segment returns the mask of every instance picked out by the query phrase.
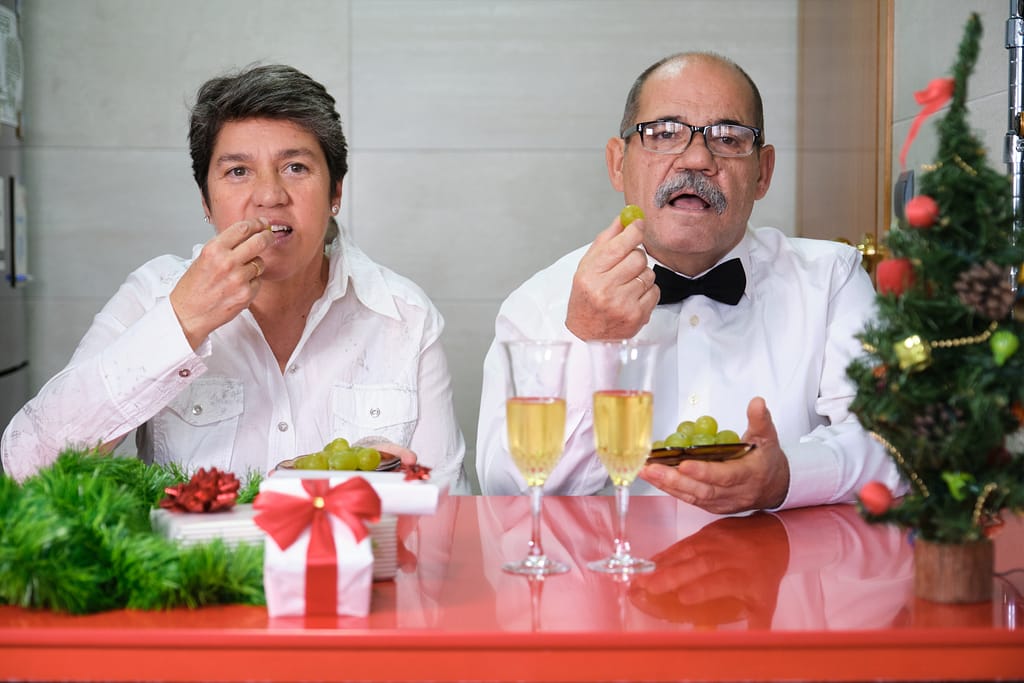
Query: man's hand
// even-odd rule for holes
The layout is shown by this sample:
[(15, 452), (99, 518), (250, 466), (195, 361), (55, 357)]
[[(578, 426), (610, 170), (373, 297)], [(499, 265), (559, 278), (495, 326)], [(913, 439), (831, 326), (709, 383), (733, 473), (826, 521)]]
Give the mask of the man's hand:
[(647, 257), (639, 247), (643, 239), (643, 219), (636, 220), (623, 229), (618, 216), (612, 224), (598, 235), (582, 258), (574, 275), (565, 326), (581, 340), (632, 338), (648, 321), (661, 295), (654, 283), (655, 274), (647, 265)]
[(273, 244), (274, 238), (263, 219), (249, 219), (233, 224), (204, 245), (198, 257), (190, 266), (170, 294), (170, 301), (190, 345), (195, 350), (211, 332), (233, 319), (252, 302), (260, 288), (260, 278), (265, 267), (259, 254)]
[(763, 398), (754, 397), (747, 408), (748, 428), (741, 439), (758, 447), (739, 459), (721, 462), (684, 460), (676, 468), (655, 464), (644, 466), (639, 476), (664, 492), (716, 514), (728, 514), (754, 509), (769, 509), (777, 507), (785, 500), (789, 487), (789, 463), (779, 445), (776, 431)]
[(628, 592), (634, 604), (644, 612), (665, 620), (691, 623), (708, 629), (745, 620), (750, 628), (769, 628), (775, 611), (780, 582), (787, 570), (789, 559), (788, 535), (782, 522), (771, 514), (755, 514), (747, 517), (725, 517), (714, 522), (652, 557), (656, 567), (652, 573), (635, 576)]

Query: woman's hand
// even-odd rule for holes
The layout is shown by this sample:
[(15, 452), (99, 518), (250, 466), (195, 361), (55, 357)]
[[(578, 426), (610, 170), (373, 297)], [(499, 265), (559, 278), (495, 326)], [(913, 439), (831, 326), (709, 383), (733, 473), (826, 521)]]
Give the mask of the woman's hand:
[(198, 257), (187, 270), (170, 294), (170, 301), (184, 333), (192, 348), (196, 350), (211, 332), (233, 319), (252, 302), (259, 290), (264, 264), (259, 254), (273, 244), (274, 238), (265, 219), (248, 219), (231, 225), (204, 245)]
[(352, 447), (367, 447), (375, 449), (383, 454), (385, 453), (399, 458), (403, 466), (410, 466), (417, 463), (417, 457), (415, 453), (409, 449), (389, 441), (380, 437), (371, 436), (362, 438), (352, 443)]

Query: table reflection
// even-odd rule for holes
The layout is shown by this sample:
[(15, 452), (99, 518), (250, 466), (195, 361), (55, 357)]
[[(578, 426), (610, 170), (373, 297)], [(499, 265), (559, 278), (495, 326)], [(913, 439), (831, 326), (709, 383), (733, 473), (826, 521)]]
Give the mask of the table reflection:
[(434, 515), (400, 516), (397, 525), (398, 542), (397, 547), (398, 570), (395, 581), (395, 597), (398, 607), (396, 614), (397, 626), (403, 628), (430, 628), (438, 625), (441, 620), (446, 584), (448, 580), (455, 532), (455, 522), (462, 504), (472, 504), (472, 498), (443, 495)]
[(613, 499), (547, 498), (543, 530), (547, 553), (571, 566), (568, 575), (547, 578), (539, 592), (522, 579), (500, 572), (500, 563), (518, 552), (529, 531), (529, 508), (510, 499), (477, 499), (483, 572), (493, 591), (497, 620), (504, 630), (664, 630), (667, 624), (679, 629), (766, 629), (825, 630), (869, 628), (895, 624), (913, 598), (912, 550), (899, 528), (864, 523), (853, 506), (843, 505), (739, 516), (715, 516), (680, 502), (657, 498), (639, 498), (631, 535), (639, 551), (656, 560), (655, 573), (620, 581), (588, 571), (585, 563), (601, 555), (613, 524)]
[(650, 575), (635, 578), (629, 592), (630, 600), (643, 612), (667, 621), (692, 624), (700, 628), (714, 628), (730, 624), (740, 624), (750, 628), (767, 628), (772, 624), (780, 582), (786, 572), (790, 551), (785, 526), (775, 515), (757, 514), (749, 517), (726, 517), (712, 522), (694, 534), (677, 542), (654, 556), (656, 570)]

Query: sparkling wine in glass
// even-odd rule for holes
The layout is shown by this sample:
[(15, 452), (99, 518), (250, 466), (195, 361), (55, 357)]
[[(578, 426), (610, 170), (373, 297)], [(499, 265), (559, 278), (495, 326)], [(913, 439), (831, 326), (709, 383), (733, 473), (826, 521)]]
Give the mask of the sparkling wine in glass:
[(629, 499), (629, 488), (650, 454), (653, 413), (653, 379), (657, 348), (654, 344), (629, 340), (588, 342), (594, 380), (593, 413), (596, 452), (615, 487), (617, 512), (613, 555), (587, 564), (591, 570), (617, 574), (631, 574), (653, 571), (654, 562), (633, 556), (626, 535), (626, 522)]
[(509, 449), (514, 463), (528, 485), (531, 499), (531, 516), (532, 524), (528, 555), (522, 560), (505, 564), (502, 568), (508, 572), (533, 576), (541, 576), (566, 572), (569, 567), (546, 556), (541, 545), (541, 514), (543, 485), (563, 453), (566, 412), (565, 391), (565, 372), (570, 343), (561, 341), (512, 341), (504, 343), (508, 371), (506, 412)]

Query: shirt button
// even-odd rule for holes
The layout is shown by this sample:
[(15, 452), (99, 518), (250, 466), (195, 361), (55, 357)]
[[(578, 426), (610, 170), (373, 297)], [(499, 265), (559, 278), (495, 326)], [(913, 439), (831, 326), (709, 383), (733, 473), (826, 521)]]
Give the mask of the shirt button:
[(375, 407), (375, 408), (370, 409), (369, 413), (371, 417), (375, 418), (379, 417), (380, 413), (380, 409)]
[(699, 316), (695, 315), (692, 315), (689, 320), (689, 323), (691, 327), (697, 327), (700, 321)]
[(277, 427), (280, 432), (285, 432), (287, 431), (289, 427), (287, 422), (282, 421), (278, 423)]
[(689, 401), (690, 405), (695, 406), (699, 404), (699, 399), (697, 395), (692, 393), (689, 397)]
[(180, 369), (178, 373), (179, 377), (184, 378), (186, 378), (190, 376), (191, 372), (189, 369), (185, 368), (186, 369)]
[(291, 374), (294, 374), (298, 371), (298, 367), (295, 363), (288, 368), (288, 372)]
[(199, 404), (194, 404), (191, 410), (192, 414), (197, 416), (202, 414), (203, 410), (203, 407)]

